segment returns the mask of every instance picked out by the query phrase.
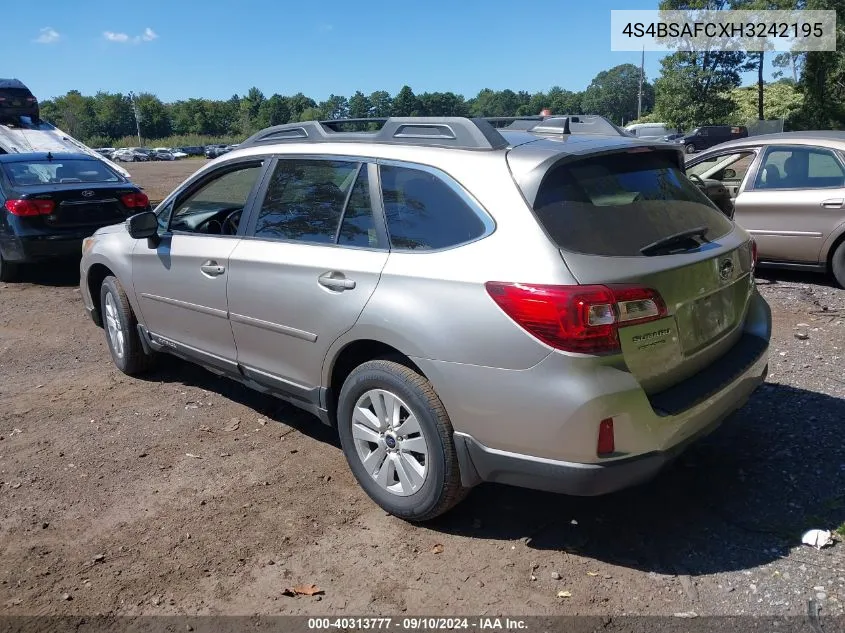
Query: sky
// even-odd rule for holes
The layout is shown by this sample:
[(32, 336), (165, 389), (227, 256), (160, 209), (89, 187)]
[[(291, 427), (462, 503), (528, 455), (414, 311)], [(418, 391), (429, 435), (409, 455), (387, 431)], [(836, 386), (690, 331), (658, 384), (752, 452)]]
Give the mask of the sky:
[[(505, 0), (367, 0), (358, 4), (347, 1), (223, 0), (39, 0), (36, 10), (30, 2), (10, 1), (3, 6), (4, 35), (0, 40), (0, 77), (20, 78), (41, 101), (75, 89), (87, 95), (99, 92), (152, 92), (165, 102), (194, 97), (224, 99), (257, 86), (265, 95), (302, 93), (319, 101), (333, 94), (349, 96), (359, 89), (366, 94), (382, 89), (394, 95), (408, 83), (415, 92), (452, 91), (472, 98), (481, 88), (541, 91), (556, 85), (572, 91), (584, 90), (597, 73), (619, 64), (640, 62), (640, 53), (610, 51), (610, 9), (655, 9), (658, 2), (593, 0), (587, 3), (558, 0), (533, 6)], [(650, 81), (659, 75), (661, 52), (645, 52), (645, 72)], [(755, 81), (749, 74), (743, 84)]]

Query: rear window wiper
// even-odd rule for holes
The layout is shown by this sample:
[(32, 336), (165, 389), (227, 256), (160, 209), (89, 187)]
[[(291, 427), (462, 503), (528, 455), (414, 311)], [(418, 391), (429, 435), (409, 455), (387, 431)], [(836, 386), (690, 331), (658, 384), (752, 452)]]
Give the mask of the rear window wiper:
[(706, 235), (709, 231), (709, 227), (701, 226), (676, 233), (656, 241), (641, 248), (640, 251), (643, 255), (648, 256), (654, 255), (664, 251), (674, 246), (678, 246), (694, 238), (699, 238), (700, 242), (708, 242)]

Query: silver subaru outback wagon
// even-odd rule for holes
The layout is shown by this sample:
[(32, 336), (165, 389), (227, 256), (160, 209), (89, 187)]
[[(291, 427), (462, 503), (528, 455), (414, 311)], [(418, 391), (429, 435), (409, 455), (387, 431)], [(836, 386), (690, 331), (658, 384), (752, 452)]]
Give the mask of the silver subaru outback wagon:
[(340, 122), (306, 122), (268, 128), (198, 171), (155, 209), (99, 231), (84, 243), (80, 285), (86, 309), (104, 332), (115, 365), (130, 376), (146, 370), (165, 354), (176, 355), (306, 409), (337, 429), (350, 469), (369, 496), (385, 510), (406, 520), (424, 521), (447, 511), (479, 482), (491, 481), (576, 495), (600, 495), (646, 481), (693, 440), (706, 434), (744, 403), (765, 377), (772, 315), (754, 285), (755, 245), (747, 233), (722, 214), (686, 177), (678, 147), (632, 138), (599, 117), (555, 117), (494, 127), (488, 120), (457, 118), (390, 118), (377, 131), (350, 131)]

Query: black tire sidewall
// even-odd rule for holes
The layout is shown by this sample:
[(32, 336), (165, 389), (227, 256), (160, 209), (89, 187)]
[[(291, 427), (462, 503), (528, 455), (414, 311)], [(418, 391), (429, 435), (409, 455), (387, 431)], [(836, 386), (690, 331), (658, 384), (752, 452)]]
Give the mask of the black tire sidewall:
[[(406, 518), (425, 515), (440, 502), (445, 486), (446, 462), (446, 450), (435, 420), (436, 415), (432, 410), (424, 394), (400, 374), (373, 367), (363, 365), (350, 374), (341, 391), (338, 403), (338, 431), (342, 447), (353, 474), (361, 486), (380, 506), (392, 514)], [(357, 453), (351, 433), (352, 413), (355, 403), (365, 392), (372, 389), (382, 389), (396, 394), (409, 406), (417, 418), (428, 446), (428, 471), (426, 480), (419, 491), (404, 497), (393, 494), (381, 488), (364, 468)]]
[(19, 271), (19, 267), (17, 264), (8, 262), (0, 252), (0, 282), (12, 282), (17, 280)]
[(696, 152), (696, 148), (694, 144), (687, 144), (685, 148), (685, 152), (688, 154), (692, 154)]
[[(112, 277), (107, 277), (101, 286), (100, 297), (100, 306), (107, 345), (114, 363), (117, 368), (123, 372), (126, 372), (129, 358), (132, 351), (132, 345), (133, 345), (131, 325), (125, 318), (125, 311), (123, 308), (123, 295), (122, 290), (117, 284), (116, 280)], [(111, 339), (108, 332), (108, 326), (106, 320), (106, 308), (105, 306), (107, 294), (112, 294), (116, 309), (116, 315), (121, 325), (122, 330), (124, 334), (124, 353), (122, 358), (117, 355), (113, 347)]]
[(833, 253), (831, 260), (831, 270), (834, 278), (841, 287), (845, 289), (845, 241), (842, 241)]

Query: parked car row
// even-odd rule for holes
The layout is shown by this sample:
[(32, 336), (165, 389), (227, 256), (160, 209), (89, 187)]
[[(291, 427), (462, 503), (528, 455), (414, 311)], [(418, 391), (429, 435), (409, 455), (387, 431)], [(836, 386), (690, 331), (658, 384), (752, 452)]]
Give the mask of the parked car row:
[(186, 146), (188, 147), (170, 148), (166, 147), (146, 148), (139, 147), (121, 148), (119, 149), (111, 147), (96, 148), (95, 151), (108, 158), (115, 161), (122, 162), (165, 161), (177, 160), (191, 156), (202, 156), (205, 152), (205, 147), (201, 146)]
[(625, 130), (640, 139), (645, 140), (660, 140), (672, 143), (682, 144), (686, 153), (690, 154), (707, 149), (724, 142), (748, 137), (748, 129), (744, 126), (720, 125), (705, 125), (697, 127), (688, 133), (672, 128), (667, 123), (641, 123), (627, 126)]
[(225, 154), (237, 148), (239, 144), (232, 144), (228, 145), (224, 144), (207, 145), (204, 153), (207, 159), (213, 159)]

